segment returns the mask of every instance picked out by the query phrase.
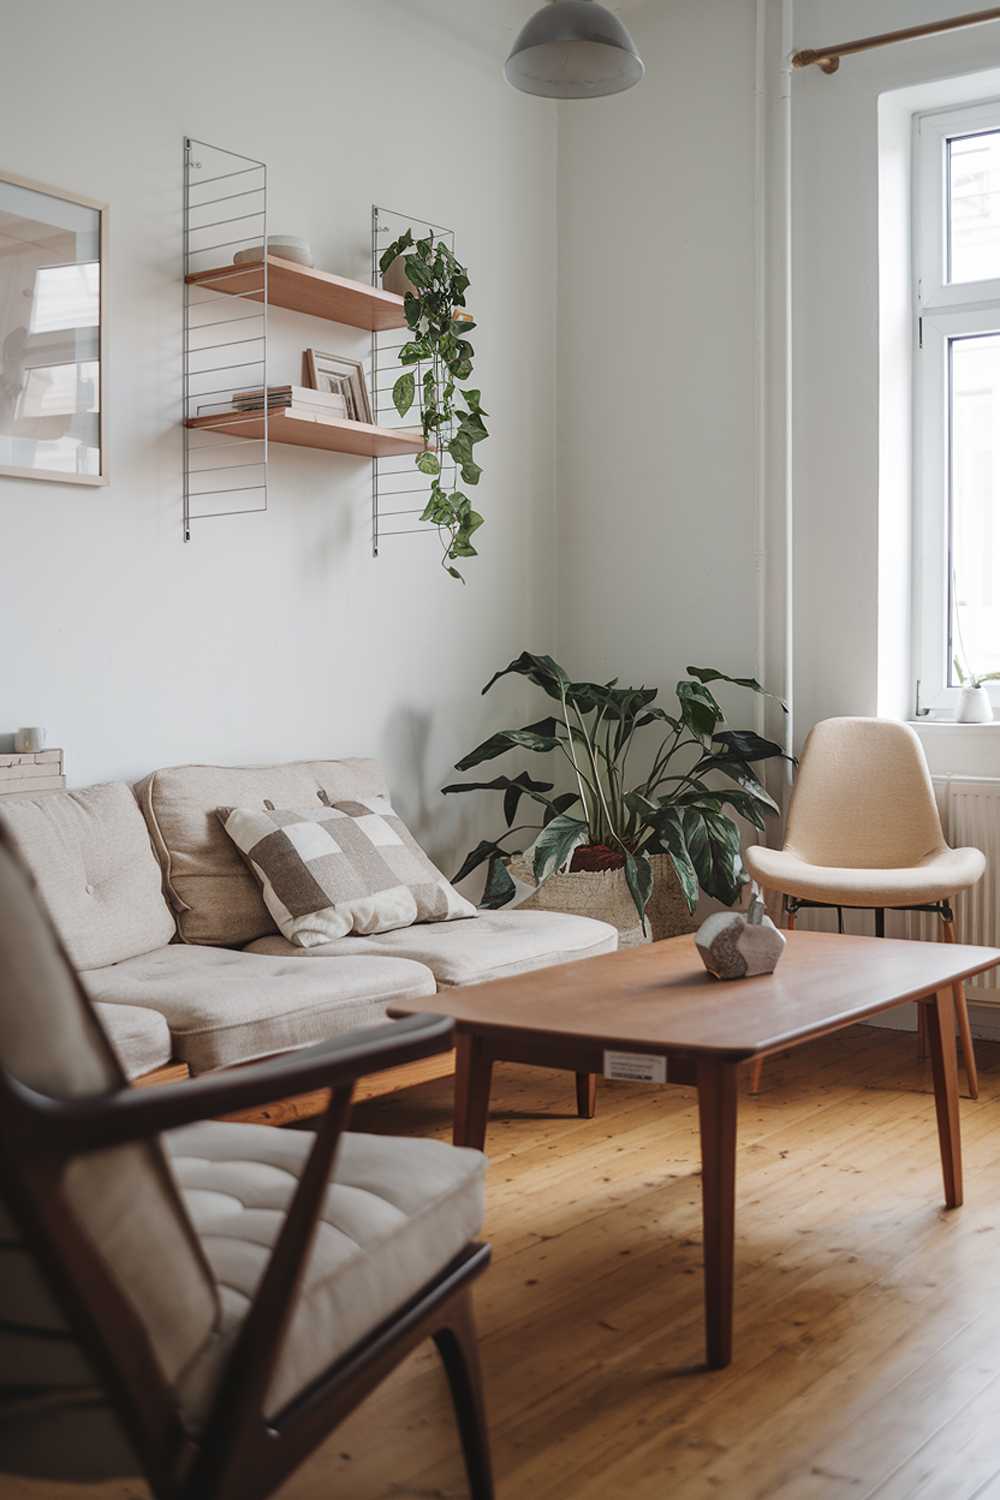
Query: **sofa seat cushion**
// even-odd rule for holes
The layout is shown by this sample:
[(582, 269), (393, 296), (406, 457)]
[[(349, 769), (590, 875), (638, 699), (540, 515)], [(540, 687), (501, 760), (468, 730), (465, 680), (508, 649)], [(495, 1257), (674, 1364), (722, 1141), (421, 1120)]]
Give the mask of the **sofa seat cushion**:
[[(432, 1140), (347, 1134), (343, 1137), (288, 1335), (268, 1396), (267, 1411), (274, 1414), (440, 1272), (481, 1231), (484, 1209), (484, 1156)], [(203, 1415), (265, 1266), (313, 1144), (313, 1133), (209, 1121), (174, 1132), (163, 1138), (187, 1207), (218, 1284), (223, 1311), (223, 1339), (208, 1348), (185, 1382), (181, 1398), (193, 1423)]]
[(351, 953), (313, 965), (290, 964), (286, 958), (177, 944), (82, 976), (92, 1000), (137, 1005), (158, 1011), (169, 1025), (174, 1055), (198, 1073), (306, 1046), (382, 1019), (387, 1001), (434, 995), (435, 983), (431, 970), (409, 961)]
[(311, 949), (299, 949), (277, 935), (253, 942), (247, 952), (274, 958), (328, 958), (357, 954), (414, 959), (431, 970), (440, 986), (472, 984), (615, 951), (619, 935), (613, 926), (593, 919), (548, 911), (514, 911), (480, 912), (476, 920), (421, 925), (367, 937), (351, 935)]
[(50, 793), (33, 798), (10, 797), (0, 800), (0, 819), (36, 880), (44, 902), (76, 970), (96, 969), (159, 948), (175, 936), (175, 922), (162, 893), (162, 878), (147, 828), (128, 784), (95, 785), (78, 791)]
[(350, 758), (336, 761), (315, 761), (245, 768), (188, 765), (156, 771), (137, 785), (136, 794), (163, 870), (167, 893), (177, 914), (177, 927), (186, 943), (240, 947), (276, 929), (254, 876), (217, 818), (218, 807), (290, 807), (314, 805), (320, 792), (332, 802), (386, 795), (385, 775), (373, 760)]
[(157, 1010), (123, 1004), (98, 1004), (95, 1008), (102, 1026), (128, 1078), (132, 1080), (166, 1065), (171, 1060), (172, 1044), (169, 1027), (163, 1015)]

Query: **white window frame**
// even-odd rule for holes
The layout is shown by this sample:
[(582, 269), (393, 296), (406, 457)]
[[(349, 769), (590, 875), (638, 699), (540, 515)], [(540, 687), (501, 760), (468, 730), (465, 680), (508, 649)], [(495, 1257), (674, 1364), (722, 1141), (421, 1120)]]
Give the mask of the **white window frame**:
[[(914, 271), (914, 407), (913, 650), (921, 707), (951, 716), (957, 706), (959, 687), (952, 683), (950, 628), (950, 542), (949, 403), (951, 342), (955, 338), (1000, 332), (1000, 278), (951, 284), (947, 278), (948, 195), (947, 146), (950, 139), (988, 131), (1000, 131), (1000, 99), (965, 107), (916, 115), (914, 120), (913, 249)], [(1000, 683), (986, 684), (995, 707), (1000, 709)]]

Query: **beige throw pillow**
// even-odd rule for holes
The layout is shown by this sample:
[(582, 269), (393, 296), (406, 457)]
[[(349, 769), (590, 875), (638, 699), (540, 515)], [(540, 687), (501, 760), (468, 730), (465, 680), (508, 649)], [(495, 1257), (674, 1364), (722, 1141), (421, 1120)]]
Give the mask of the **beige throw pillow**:
[(385, 798), (372, 797), (363, 801), (345, 801), (295, 809), (218, 808), (222, 824), (260, 883), (264, 902), (285, 939), (305, 949), (332, 941), (351, 933), (374, 934), (421, 923), (477, 916), (476, 908), (453, 888), (427, 857)]

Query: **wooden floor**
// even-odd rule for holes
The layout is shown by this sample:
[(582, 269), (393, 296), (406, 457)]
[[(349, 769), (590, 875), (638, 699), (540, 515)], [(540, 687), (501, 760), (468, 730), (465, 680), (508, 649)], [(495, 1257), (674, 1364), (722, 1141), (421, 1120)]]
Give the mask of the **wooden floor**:
[[(1000, 1045), (981, 1043), (982, 1097), (962, 1105), (968, 1202), (959, 1212), (944, 1213), (930, 1082), (908, 1034), (858, 1027), (768, 1065), (760, 1098), (742, 1097), (738, 1179), (736, 1356), (729, 1370), (708, 1375), (703, 1369), (696, 1119), (691, 1089), (603, 1084), (595, 1121), (577, 1121), (570, 1076), (509, 1066), (497, 1069), (487, 1221), (496, 1261), (479, 1286), (478, 1306), (500, 1500), (757, 1500), (910, 1500), (1000, 1500)], [(281, 1500), (456, 1500), (467, 1495), (442, 1378), (431, 1347), (416, 1353), (282, 1490)], [(447, 1135), (451, 1086), (439, 1081), (359, 1108), (356, 1129)], [(77, 1489), (7, 1482), (3, 1500), (138, 1500), (147, 1493), (134, 1483)]]

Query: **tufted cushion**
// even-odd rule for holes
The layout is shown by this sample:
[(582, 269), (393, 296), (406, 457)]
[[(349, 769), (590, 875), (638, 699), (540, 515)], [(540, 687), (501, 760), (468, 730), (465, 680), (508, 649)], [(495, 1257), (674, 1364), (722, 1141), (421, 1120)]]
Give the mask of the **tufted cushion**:
[(412, 999), (435, 994), (435, 980), (429, 969), (412, 962), (351, 954), (306, 967), (283, 957), (270, 957), (201, 946), (174, 944), (149, 954), (82, 976), (92, 1000), (137, 1005), (160, 1012), (170, 1029), (174, 1054), (196, 1073), (270, 1055), (322, 1041), (359, 1026), (369, 1025), (383, 1018), (387, 1001), (405, 997)]
[(219, 823), (215, 810), (221, 806), (257, 807), (310, 805), (321, 790), (333, 801), (386, 794), (383, 770), (372, 760), (347, 759), (247, 768), (184, 766), (156, 771), (136, 786), (136, 794), (150, 830), (182, 938), (187, 943), (239, 947), (276, 929), (252, 874)]
[(94, 1007), (98, 1018), (127, 1077), (134, 1079), (166, 1065), (171, 1060), (172, 1046), (169, 1028), (162, 1014), (155, 1010), (122, 1004), (118, 1005), (99, 1004)]
[(290, 958), (338, 957), (351, 954), (407, 958), (428, 966), (441, 986), (471, 984), (611, 952), (617, 948), (618, 931), (609, 924), (589, 918), (544, 911), (515, 911), (481, 911), (475, 923), (465, 922), (427, 924), (367, 937), (353, 935), (310, 949), (297, 948), (278, 935), (253, 942), (248, 952)]
[[(434, 1141), (347, 1134), (343, 1139), (286, 1344), (268, 1397), (268, 1412), (276, 1412), (430, 1280), (479, 1233), (484, 1217), (484, 1157), (479, 1153)], [(203, 1414), (267, 1260), (312, 1145), (309, 1132), (211, 1122), (174, 1132), (164, 1139), (188, 1209), (218, 1282), (224, 1317), (224, 1339), (209, 1350), (183, 1383), (181, 1399), (192, 1422)]]
[(34, 875), (49, 912), (77, 970), (87, 970), (133, 957), (171, 942), (176, 926), (162, 894), (162, 880), (148, 833), (130, 788), (124, 784), (106, 784), (70, 792), (51, 793), (37, 798), (4, 798), (0, 804), (0, 818)]

